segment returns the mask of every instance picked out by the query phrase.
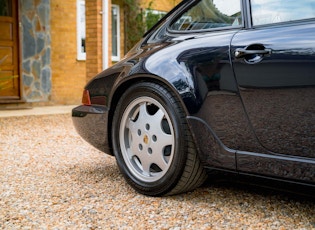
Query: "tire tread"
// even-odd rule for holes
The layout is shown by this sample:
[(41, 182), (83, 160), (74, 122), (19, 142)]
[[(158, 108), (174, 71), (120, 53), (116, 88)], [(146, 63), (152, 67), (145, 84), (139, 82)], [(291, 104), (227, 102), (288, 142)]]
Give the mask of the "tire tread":
[[(187, 150), (188, 151), (187, 156), (186, 163), (181, 177), (176, 186), (168, 193), (165, 195), (174, 195), (191, 191), (197, 188), (203, 184), (207, 178), (207, 174), (203, 166), (200, 161), (198, 154), (195, 147), (195, 143), (192, 141), (193, 139), (190, 132), (186, 119), (185, 113), (181, 107), (181, 103), (177, 100), (176, 96), (172, 94), (169, 90), (168, 93), (172, 95), (172, 99), (174, 100), (174, 103), (177, 107), (178, 111), (180, 111), (181, 117), (185, 122), (183, 124), (185, 128), (185, 133), (186, 143), (188, 143)], [(164, 90), (166, 88), (162, 87)]]

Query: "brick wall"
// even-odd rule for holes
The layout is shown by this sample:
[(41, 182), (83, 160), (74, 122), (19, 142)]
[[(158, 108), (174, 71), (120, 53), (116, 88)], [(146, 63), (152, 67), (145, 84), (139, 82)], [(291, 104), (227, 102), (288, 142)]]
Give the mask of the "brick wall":
[(102, 70), (103, 63), (102, 58), (102, 14), (99, 12), (102, 12), (102, 0), (86, 0), (86, 60), (87, 58), (86, 65), (86, 72), (88, 80), (94, 77), (98, 73)]
[(77, 61), (76, 23), (76, 0), (53, 0), (51, 3), (51, 55), (52, 77), (52, 91), (51, 102), (58, 104), (77, 104), (81, 102), (81, 99), (83, 88), (86, 83), (86, 76), (85, 61)]
[(141, 4), (143, 8), (147, 8), (149, 5), (151, 1), (152, 3), (151, 8), (157, 10), (161, 11), (165, 11), (167, 12), (169, 11), (180, 2), (182, 1), (180, 0), (142, 0), (141, 3)]
[[(86, 61), (77, 61), (77, 54), (76, 29), (76, 0), (53, 0), (51, 3), (51, 56), (52, 78), (52, 87), (51, 102), (57, 104), (76, 104), (80, 103), (83, 89), (87, 81), (94, 77), (98, 73), (102, 71), (103, 64), (102, 59), (102, 0), (86, 0)], [(152, 8), (157, 10), (168, 11), (174, 7), (181, 0), (154, 0)], [(112, 3), (120, 5), (121, 50), (121, 57), (124, 57), (124, 13), (123, 0), (112, 0)], [(111, 44), (111, 17), (108, 18), (109, 28), (109, 44)], [(147, 8), (150, 1), (146, 0), (142, 0), (143, 8)], [(111, 62), (111, 45), (109, 45), (109, 62)], [(108, 8), (111, 9), (111, 2)]]

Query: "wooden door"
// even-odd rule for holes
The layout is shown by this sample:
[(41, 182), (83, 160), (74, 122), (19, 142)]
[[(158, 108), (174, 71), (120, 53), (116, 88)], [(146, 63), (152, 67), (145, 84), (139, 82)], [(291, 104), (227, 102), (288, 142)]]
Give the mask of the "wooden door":
[(18, 40), (18, 29), (17, 0), (0, 0), (0, 100), (15, 100), (20, 99), (19, 72)]

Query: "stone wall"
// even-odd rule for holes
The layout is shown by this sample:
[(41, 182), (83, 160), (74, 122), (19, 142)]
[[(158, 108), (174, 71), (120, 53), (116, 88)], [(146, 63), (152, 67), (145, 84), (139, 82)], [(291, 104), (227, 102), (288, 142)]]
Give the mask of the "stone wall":
[(20, 6), (20, 19), (21, 25), (20, 30), (21, 34), (20, 37), (22, 69), (22, 92), (23, 98), (28, 102), (36, 102), (49, 101), (50, 99), (52, 85), (51, 84), (51, 77), (52, 73), (51, 69), (50, 26), (50, 0), (20, 0), (19, 4)]

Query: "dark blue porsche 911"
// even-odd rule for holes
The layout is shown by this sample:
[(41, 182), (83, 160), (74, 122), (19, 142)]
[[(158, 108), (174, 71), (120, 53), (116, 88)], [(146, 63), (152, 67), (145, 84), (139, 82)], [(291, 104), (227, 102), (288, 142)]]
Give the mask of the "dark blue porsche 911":
[(149, 31), (145, 34), (142, 40), (117, 64), (97, 75), (85, 87), (81, 106), (74, 108), (72, 112), (73, 121), (77, 131), (86, 141), (105, 153), (115, 156), (119, 168), (129, 184), (138, 192), (152, 196), (172, 195), (192, 190), (204, 183), (208, 172), (216, 170), (274, 180), (291, 182), (300, 185), (315, 186), (315, 1), (309, 0), (185, 0), (177, 6)]

